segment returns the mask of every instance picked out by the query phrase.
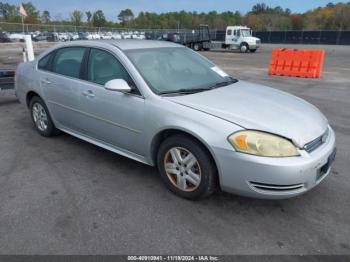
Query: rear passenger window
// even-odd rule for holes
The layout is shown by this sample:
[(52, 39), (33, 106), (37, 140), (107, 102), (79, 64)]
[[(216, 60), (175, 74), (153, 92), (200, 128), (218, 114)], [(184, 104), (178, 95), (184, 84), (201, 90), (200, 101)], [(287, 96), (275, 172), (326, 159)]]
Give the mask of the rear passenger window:
[(51, 53), (47, 55), (46, 56), (39, 60), (38, 64), (38, 68), (42, 70), (49, 70), (49, 63), (53, 53)]
[(85, 48), (79, 47), (68, 47), (70, 48), (65, 48), (59, 49), (56, 53), (52, 66), (52, 71), (59, 74), (71, 77), (78, 78), (79, 78), (80, 70), (84, 54)]

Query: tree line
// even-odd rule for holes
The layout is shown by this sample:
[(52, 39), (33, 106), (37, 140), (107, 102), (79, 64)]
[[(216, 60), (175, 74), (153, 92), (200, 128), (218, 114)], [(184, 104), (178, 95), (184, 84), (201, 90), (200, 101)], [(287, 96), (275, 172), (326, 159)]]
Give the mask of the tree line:
[[(279, 6), (275, 7), (271, 7), (263, 3), (255, 4), (250, 11), (245, 14), (235, 11), (227, 11), (223, 12), (211, 11), (206, 13), (202, 12), (189, 12), (185, 11), (161, 13), (147, 12), (141, 12), (135, 15), (131, 9), (126, 9), (116, 13), (116, 22), (107, 20), (103, 10), (89, 11), (85, 12), (78, 10), (73, 10), (69, 15), (69, 19), (64, 19), (59, 15), (52, 17), (49, 10), (40, 11), (34, 6), (32, 2), (22, 4), (28, 14), (24, 22), (30, 24), (59, 24), (77, 26), (100, 27), (136, 28), (145, 29), (184, 28), (189, 29), (198, 27), (201, 24), (207, 24), (214, 29), (223, 29), (228, 25), (246, 25), (256, 31), (285, 30), (350, 30), (350, 2), (346, 3), (328, 4), (303, 13), (294, 13), (289, 9), (284, 9)], [(0, 2), (0, 22), (22, 22), (18, 12), (18, 6)]]

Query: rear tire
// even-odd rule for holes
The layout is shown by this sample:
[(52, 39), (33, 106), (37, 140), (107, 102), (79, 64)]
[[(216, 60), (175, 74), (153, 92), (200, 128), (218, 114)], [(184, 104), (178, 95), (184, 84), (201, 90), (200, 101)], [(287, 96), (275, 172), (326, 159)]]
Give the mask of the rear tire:
[(201, 50), (200, 49), (199, 43), (198, 45), (197, 43), (193, 45), (193, 50), (197, 51)]
[(39, 134), (45, 137), (50, 137), (55, 135), (59, 133), (59, 130), (54, 126), (53, 122), (46, 105), (40, 97), (36, 96), (34, 96), (30, 101), (29, 107), (31, 115), (32, 120), (36, 129)]
[(182, 135), (175, 135), (166, 139), (161, 145), (158, 152), (157, 161), (158, 168), (162, 179), (168, 189), (177, 195), (184, 198), (193, 200), (207, 197), (213, 193), (217, 188), (217, 174), (216, 167), (211, 157), (203, 145), (202, 145), (190, 137)]

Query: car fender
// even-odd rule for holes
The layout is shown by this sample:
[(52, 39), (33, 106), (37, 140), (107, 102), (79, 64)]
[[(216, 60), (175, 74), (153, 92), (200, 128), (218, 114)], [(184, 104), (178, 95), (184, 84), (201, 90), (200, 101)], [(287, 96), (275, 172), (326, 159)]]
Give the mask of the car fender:
[(146, 109), (146, 125), (145, 129), (147, 132), (145, 135), (147, 143), (149, 162), (154, 165), (153, 155), (154, 157), (155, 144), (157, 144), (158, 135), (167, 130), (177, 131), (186, 133), (200, 141), (204, 147), (208, 150), (216, 163), (218, 162), (216, 157), (215, 150), (218, 148), (223, 148), (231, 150), (234, 150), (227, 140), (227, 137), (234, 132), (242, 129), (243, 128), (235, 124), (198, 110), (181, 105), (160, 97), (156, 103), (154, 102), (150, 103), (146, 102), (145, 111)]

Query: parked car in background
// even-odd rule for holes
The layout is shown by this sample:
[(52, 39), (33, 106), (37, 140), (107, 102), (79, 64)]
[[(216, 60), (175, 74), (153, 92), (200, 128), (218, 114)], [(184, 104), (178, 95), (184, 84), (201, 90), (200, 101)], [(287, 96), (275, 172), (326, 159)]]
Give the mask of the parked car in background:
[(122, 38), (125, 39), (131, 39), (132, 37), (132, 33), (130, 32), (122, 32)]
[(85, 32), (79, 32), (78, 35), (79, 39), (77, 40), (89, 40), (89, 34)]
[(159, 40), (168, 41), (176, 43), (180, 43), (181, 42), (181, 38), (179, 34), (177, 33), (164, 33), (166, 34), (162, 34), (158, 39)]
[(112, 35), (112, 39), (116, 40), (121, 39), (122, 39), (122, 35), (119, 33), (113, 33)]
[(138, 33), (137, 31), (137, 34), (133, 34), (132, 37), (132, 39), (137, 39), (141, 40), (145, 39), (145, 37), (144, 33), (142, 34), (143, 33)]
[(58, 33), (57, 35), (58, 41), (60, 41), (65, 42), (70, 40), (70, 38), (68, 34), (66, 33)]
[(33, 41), (37, 42), (40, 41), (47, 41), (48, 39), (48, 37), (50, 37), (52, 41), (56, 41), (58, 40), (58, 36), (57, 33), (52, 33), (44, 32), (39, 34), (34, 37), (33, 36)]
[(100, 33), (94, 32), (96, 33), (91, 33), (91, 36), (92, 40), (97, 40), (101, 39), (101, 37)]
[(0, 32), (0, 43), (2, 43), (11, 42), (11, 40), (9, 36), (6, 32)]
[[(55, 42), (59, 41), (58, 34), (59, 33), (51, 32), (46, 32), (48, 33), (44, 33), (46, 34), (42, 36), (42, 38), (44, 40), (41, 40), (42, 41), (44, 41), (45, 39), (44, 37), (46, 37), (46, 39), (46, 41), (51, 42)], [(38, 42), (41, 38), (40, 37), (39, 40), (37, 40)], [(35, 42), (36, 40), (34, 39)]]
[(28, 33), (31, 35), (32, 39), (33, 39), (42, 32), (38, 31), (35, 31), (33, 32)]
[(68, 33), (69, 42), (70, 41), (74, 41), (79, 40), (79, 36), (78, 33)]
[(103, 34), (102, 33), (100, 37), (102, 38), (100, 39), (107, 40), (111, 40), (112, 38), (112, 33), (111, 32), (107, 32)]
[(11, 41), (24, 41), (24, 34), (22, 33), (10, 33), (8, 36)]
[(155, 32), (152, 30), (153, 31), (149, 31), (145, 32), (145, 39), (150, 40), (154, 40), (158, 39), (156, 32)]
[(335, 134), (324, 115), (314, 106), (301, 99), (281, 91), (260, 85), (238, 80), (230, 76), (206, 58), (184, 46), (165, 41), (148, 41), (121, 40), (117, 41), (79, 41), (59, 45), (47, 51), (31, 62), (19, 64), (16, 73), (16, 93), (21, 103), (28, 106), (35, 129), (43, 136), (52, 136), (60, 130), (104, 148), (149, 165), (157, 166), (165, 185), (174, 193), (184, 198), (195, 199), (210, 195), (219, 186), (225, 191), (256, 198), (281, 199), (299, 195), (312, 189), (328, 176), (335, 157)]

